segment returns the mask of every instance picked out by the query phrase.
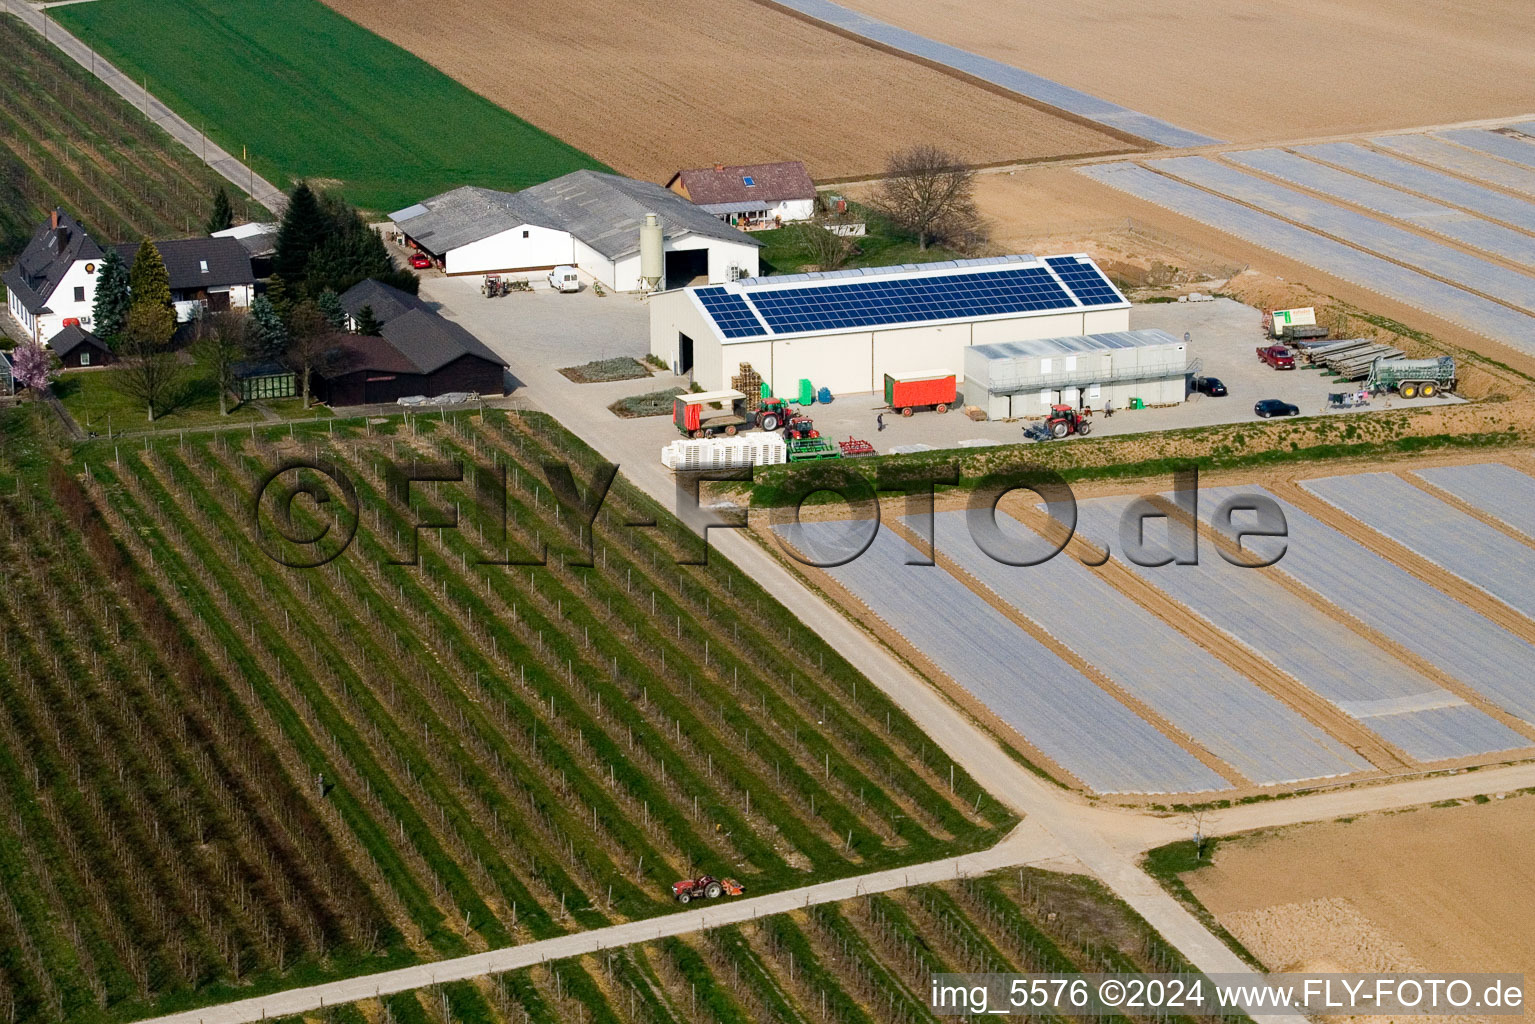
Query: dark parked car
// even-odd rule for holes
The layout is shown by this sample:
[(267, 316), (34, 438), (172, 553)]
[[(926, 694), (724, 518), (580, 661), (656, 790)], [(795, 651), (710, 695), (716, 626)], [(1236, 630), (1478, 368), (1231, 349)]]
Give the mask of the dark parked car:
[(1213, 397), (1223, 397), (1228, 395), (1228, 389), (1220, 379), (1212, 377), (1197, 377), (1194, 384), (1194, 390), (1199, 393)]
[(1263, 418), (1274, 416), (1284, 416), (1297, 415), (1301, 412), (1297, 406), (1289, 404), (1277, 399), (1264, 399), (1256, 403), (1254, 409), (1256, 415)]

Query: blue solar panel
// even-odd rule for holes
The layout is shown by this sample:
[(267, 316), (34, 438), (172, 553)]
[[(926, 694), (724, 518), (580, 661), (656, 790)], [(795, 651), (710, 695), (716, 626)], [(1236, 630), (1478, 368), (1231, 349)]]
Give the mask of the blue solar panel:
[(1077, 307), (1070, 296), (1044, 268), (1035, 267), (980, 273), (853, 283), (840, 285), (752, 292), (751, 302), (775, 333), (852, 328)]
[(766, 329), (742, 298), (720, 287), (697, 289), (696, 294), (715, 323), (726, 338), (746, 337), (766, 334)]
[(1075, 257), (1050, 257), (1046, 261), (1084, 306), (1115, 304), (1123, 301), (1103, 276), (1091, 264), (1081, 262)]

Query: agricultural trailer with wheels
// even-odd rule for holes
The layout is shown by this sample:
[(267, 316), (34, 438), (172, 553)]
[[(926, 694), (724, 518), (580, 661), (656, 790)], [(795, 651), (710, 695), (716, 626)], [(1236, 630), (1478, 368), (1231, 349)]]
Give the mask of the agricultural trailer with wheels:
[(673, 422), (683, 435), (692, 438), (710, 437), (720, 434), (732, 436), (755, 422), (754, 416), (745, 408), (746, 396), (738, 390), (727, 389), (711, 392), (699, 392), (679, 395), (674, 399)]
[(1404, 398), (1433, 397), (1441, 392), (1452, 393), (1457, 385), (1455, 360), (1450, 355), (1427, 359), (1393, 359), (1378, 357), (1372, 362), (1370, 371), (1364, 385), (1366, 389), (1376, 393), (1395, 391)]
[(937, 370), (885, 375), (884, 399), (891, 411), (897, 411), (904, 417), (910, 417), (916, 410), (929, 409), (944, 414), (955, 403), (957, 396), (957, 379), (955, 374), (947, 371)]

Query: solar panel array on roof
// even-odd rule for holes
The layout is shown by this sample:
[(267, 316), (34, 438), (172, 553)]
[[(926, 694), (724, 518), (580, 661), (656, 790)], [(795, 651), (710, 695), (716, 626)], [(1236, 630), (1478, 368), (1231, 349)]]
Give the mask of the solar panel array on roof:
[(697, 290), (697, 296), (722, 333), (727, 338), (748, 337), (767, 333), (761, 322), (739, 295), (732, 294), (722, 287), (712, 287)]
[(1057, 275), (1085, 307), (1120, 303), (1124, 300), (1095, 267), (1090, 263), (1069, 257), (1047, 257), (1046, 262), (1055, 270)]
[(1077, 308), (1072, 299), (1044, 268), (1034, 267), (1003, 271), (908, 280), (874, 281), (825, 287), (754, 292), (751, 299), (775, 334), (1046, 310)]

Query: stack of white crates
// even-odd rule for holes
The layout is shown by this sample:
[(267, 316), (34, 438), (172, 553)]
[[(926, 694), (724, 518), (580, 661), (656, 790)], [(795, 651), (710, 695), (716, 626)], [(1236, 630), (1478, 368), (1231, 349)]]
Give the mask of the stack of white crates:
[(787, 462), (787, 444), (779, 434), (768, 432), (753, 432), (732, 437), (677, 440), (662, 448), (661, 461), (666, 467), (675, 471), (698, 471), (780, 464)]

